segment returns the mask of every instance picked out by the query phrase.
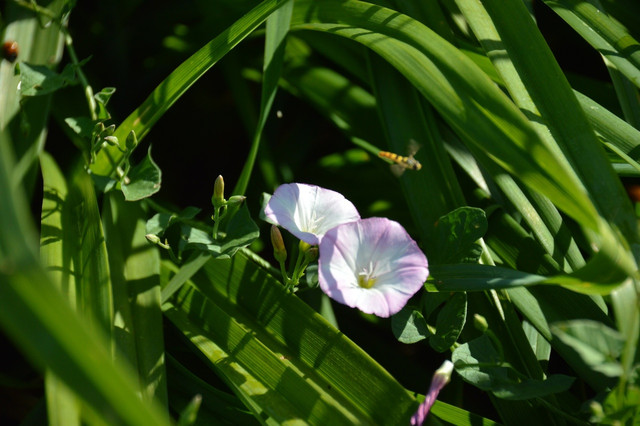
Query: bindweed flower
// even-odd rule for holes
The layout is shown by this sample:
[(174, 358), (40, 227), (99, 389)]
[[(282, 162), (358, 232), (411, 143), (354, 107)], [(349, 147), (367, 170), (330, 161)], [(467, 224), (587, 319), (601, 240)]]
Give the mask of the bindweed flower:
[(354, 205), (337, 192), (307, 184), (292, 183), (282, 185), (278, 187), (265, 207), (264, 213), (268, 222), (282, 227), (286, 229), (299, 239), (311, 245), (318, 245), (321, 239), (326, 232), (340, 224), (351, 222), (361, 218)]
[(370, 218), (340, 225), (326, 232), (319, 245), (319, 286), (330, 297), (336, 301), (380, 317), (388, 317), (400, 311), (411, 297), (422, 287), (428, 275), (428, 263), (426, 257), (400, 224), (385, 218)]
[(418, 409), (411, 419), (411, 426), (421, 426), (425, 420), (440, 391), (450, 380), (454, 365), (451, 361), (446, 360), (434, 374), (427, 394), (424, 401), (420, 405)]

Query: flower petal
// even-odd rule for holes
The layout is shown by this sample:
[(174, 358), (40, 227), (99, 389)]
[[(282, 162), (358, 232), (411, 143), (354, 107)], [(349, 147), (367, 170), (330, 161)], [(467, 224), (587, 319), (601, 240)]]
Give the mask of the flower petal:
[[(411, 297), (421, 288), (428, 275), (428, 263), (426, 257), (399, 223), (384, 218), (370, 218), (337, 226), (327, 232), (320, 243), (319, 272), (319, 285), (325, 293), (338, 302), (381, 317), (388, 317), (400, 311)], [(361, 274), (374, 284), (369, 289), (360, 285)]]
[(420, 405), (418, 409), (411, 418), (411, 426), (422, 426), (441, 389), (449, 382), (455, 365), (450, 360), (445, 360), (442, 365), (438, 368), (434, 374), (428, 391), (423, 402)]
[(319, 244), (320, 240), (328, 230), (338, 225), (360, 219), (360, 216), (354, 205), (341, 194), (337, 192), (312, 185), (293, 183), (279, 186), (265, 207), (264, 213), (268, 222), (283, 227), (301, 240), (313, 245)]

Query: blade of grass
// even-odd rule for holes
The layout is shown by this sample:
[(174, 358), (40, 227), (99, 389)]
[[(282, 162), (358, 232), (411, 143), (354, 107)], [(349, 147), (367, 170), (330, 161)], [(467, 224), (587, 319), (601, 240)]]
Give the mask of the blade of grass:
[[(4, 210), (0, 217), (0, 324), (6, 333), (35, 365), (44, 370), (48, 369), (105, 418), (130, 424), (146, 424), (161, 425), (169, 423), (155, 406), (142, 403), (136, 394), (136, 388), (131, 377), (124, 366), (113, 364), (107, 338), (103, 330), (80, 318), (71, 308), (68, 301), (53, 284), (38, 260), (36, 245), (37, 240), (23, 192), (10, 180), (13, 167), (11, 153), (4, 150), (6, 146), (0, 145), (0, 202)], [(92, 348), (88, 354), (87, 347)]]
[(406, 76), (433, 105), (464, 141), (486, 151), (494, 161), (507, 171), (517, 176), (533, 189), (547, 196), (559, 207), (588, 229), (592, 230), (600, 245), (600, 250), (595, 257), (602, 257), (603, 263), (611, 265), (607, 271), (596, 270), (611, 279), (609, 271), (618, 270), (620, 279), (636, 270), (635, 263), (624, 244), (597, 213), (577, 177), (538, 136), (521, 113), (491, 81), (465, 56), (425, 27), (407, 17), (386, 9), (356, 1), (310, 1), (296, 2), (292, 28), (331, 32), (360, 42), (379, 53)]
[(616, 148), (628, 156), (636, 162), (640, 159), (640, 132), (635, 128), (588, 97), (578, 92), (574, 92), (582, 107), (597, 133)]
[(63, 227), (77, 233), (69, 237), (70, 248), (69, 252), (72, 259), (74, 271), (78, 281), (78, 296), (79, 310), (86, 313), (90, 318), (94, 318), (110, 338), (113, 333), (113, 320), (114, 316), (112, 292), (108, 258), (102, 225), (93, 182), (87, 173), (82, 168), (76, 168), (70, 181), (69, 194), (62, 207), (62, 213), (65, 217)]
[[(4, 330), (35, 365), (42, 369), (46, 368), (54, 374), (104, 418), (129, 424), (146, 425), (163, 425), (169, 422), (155, 405), (143, 404), (139, 399), (133, 377), (125, 367), (113, 364), (108, 342), (102, 330), (91, 326), (72, 311), (65, 299), (51, 283), (34, 258), (29, 264), (23, 262), (21, 270), (14, 270), (11, 275), (0, 274), (0, 322)], [(87, 347), (92, 349), (87, 357)]]
[(605, 58), (605, 63), (614, 86), (615, 91), (626, 121), (627, 122), (637, 129), (640, 129), (640, 103), (638, 100), (638, 88), (633, 85), (628, 79), (617, 70), (614, 65)]
[(598, 9), (592, 2), (577, 0), (543, 0), (547, 5), (564, 20), (593, 47), (597, 50), (637, 87), (640, 87), (640, 44), (620, 23), (608, 16), (605, 10)]
[(411, 139), (422, 145), (415, 156), (423, 166), (419, 171), (407, 170), (400, 178), (401, 187), (413, 219), (419, 230), (421, 242), (428, 251), (438, 250), (434, 245), (436, 240), (433, 236), (435, 232), (435, 226), (439, 218), (458, 207), (465, 205), (465, 200), (441, 139), (431, 106), (423, 104), (420, 95), (411, 84), (385, 61), (374, 55), (368, 55), (370, 65), (369, 69), (379, 114), (387, 139), (389, 150), (400, 155), (406, 155)]
[(193, 397), (199, 394), (202, 398), (202, 403), (197, 415), (198, 424), (228, 424), (256, 425), (260, 424), (246, 408), (238, 398), (233, 395), (215, 388), (199, 378), (172, 356), (168, 355), (167, 360), (167, 371), (171, 394), (172, 409), (176, 412), (181, 412)]
[(142, 396), (148, 400), (155, 399), (166, 407), (167, 401), (166, 374), (164, 360), (164, 346), (159, 274), (160, 260), (157, 248), (148, 243), (145, 238), (146, 214), (139, 203), (126, 202), (120, 193), (110, 193), (105, 195), (103, 217), (114, 290), (114, 308), (118, 315), (115, 325), (115, 339), (118, 347), (130, 363), (137, 370)]
[[(479, 31), (478, 38), (486, 40), (485, 50), (506, 52), (517, 73), (517, 77), (512, 79), (503, 77), (508, 87), (512, 81), (520, 78), (537, 109), (529, 112), (535, 115), (537, 111), (548, 126), (555, 140), (588, 190), (593, 202), (604, 217), (615, 224), (631, 242), (637, 242), (638, 237), (636, 220), (625, 192), (607, 160), (603, 150), (576, 99), (567, 81), (544, 40), (522, 3), (485, 1), (483, 4), (487, 14), (496, 27), (499, 38), (486, 39), (483, 33)], [(514, 96), (523, 92), (514, 89)]]
[(286, 39), (289, 29), (293, 7), (293, 0), (287, 0), (267, 18), (264, 56), (263, 79), (260, 112), (251, 147), (237, 183), (232, 193), (236, 195), (243, 195), (246, 190), (253, 168), (262, 136), (262, 133), (274, 101), (282, 71), (285, 49)]
[[(50, 271), (51, 280), (67, 298), (70, 306), (76, 308), (76, 299), (77, 285), (72, 265), (67, 264), (71, 261), (68, 251), (65, 255), (65, 249), (70, 250), (62, 243), (67, 239), (64, 234), (69, 229), (63, 226), (62, 206), (68, 195), (66, 180), (53, 159), (48, 153), (42, 152), (40, 161), (43, 179), (43, 196), (40, 243), (40, 256), (43, 266)], [(70, 425), (81, 424), (81, 410), (80, 401), (72, 391), (51, 371), (46, 371), (45, 376), (45, 385), (47, 405), (47, 416), (51, 425)]]
[[(114, 134), (120, 141), (124, 141), (130, 132), (134, 130), (139, 142), (143, 139), (157, 120), (209, 69), (266, 20), (268, 16), (284, 4), (281, 0), (265, 0), (200, 49), (178, 67), (166, 78), (157, 87), (144, 102), (125, 119), (116, 130)], [(92, 172), (97, 175), (109, 176), (113, 174), (124, 156), (117, 147), (109, 147), (101, 150), (95, 162), (91, 168)]]
[(276, 421), (296, 418), (326, 424), (350, 423), (363, 421), (374, 423), (405, 423), (417, 404), (395, 380), (363, 352), (296, 297), (287, 294), (277, 282), (240, 252), (232, 260), (211, 260), (201, 272), (195, 276), (193, 285), (184, 286), (172, 301), (165, 305), (165, 314), (205, 352), (216, 369), (222, 373), (241, 397), (249, 398)]

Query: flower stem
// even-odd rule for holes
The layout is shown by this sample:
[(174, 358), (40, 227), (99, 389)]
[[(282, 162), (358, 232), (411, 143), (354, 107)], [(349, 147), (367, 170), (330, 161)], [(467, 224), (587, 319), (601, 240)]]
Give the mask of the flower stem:
[(225, 204), (224, 206), (217, 208), (214, 209), (214, 214), (213, 218), (214, 222), (212, 234), (214, 240), (217, 239), (218, 234), (218, 230), (219, 224), (221, 220), (226, 214), (227, 210), (227, 206)]

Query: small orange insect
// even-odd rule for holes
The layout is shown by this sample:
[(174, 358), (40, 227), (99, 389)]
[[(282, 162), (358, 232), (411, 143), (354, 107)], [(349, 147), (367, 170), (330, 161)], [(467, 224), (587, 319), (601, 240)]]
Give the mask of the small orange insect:
[(418, 143), (414, 140), (410, 140), (408, 148), (408, 156), (403, 156), (387, 151), (380, 151), (378, 154), (379, 157), (387, 159), (395, 163), (392, 166), (392, 172), (398, 176), (403, 173), (406, 169), (419, 171), (422, 167), (421, 163), (413, 157), (419, 149)]
[(7, 61), (11, 62), (11, 63), (15, 61), (18, 55), (18, 43), (14, 41), (7, 41), (3, 43), (2, 51), (2, 55)]

